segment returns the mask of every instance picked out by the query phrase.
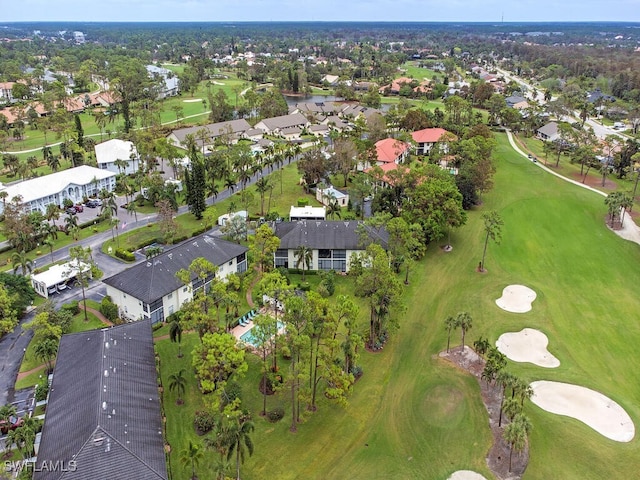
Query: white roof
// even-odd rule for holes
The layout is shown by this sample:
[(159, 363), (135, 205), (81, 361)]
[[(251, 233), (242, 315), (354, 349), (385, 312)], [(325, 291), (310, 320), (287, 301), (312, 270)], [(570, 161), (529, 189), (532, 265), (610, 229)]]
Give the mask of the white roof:
[(14, 197), (18, 195), (22, 196), (22, 202), (27, 203), (44, 197), (62, 192), (70, 184), (82, 186), (90, 184), (94, 179), (99, 180), (117, 176), (116, 174), (107, 170), (85, 165), (58, 172), (11, 185), (4, 187), (8, 194), (7, 199), (9, 201)]
[(96, 159), (98, 163), (112, 163), (119, 159), (121, 160), (130, 161), (132, 153), (136, 159), (139, 156), (136, 148), (132, 142), (118, 139), (112, 139), (105, 142), (95, 145)]
[[(67, 280), (76, 276), (78, 272), (77, 266), (73, 265), (69, 262), (59, 265), (52, 265), (47, 271), (31, 276), (32, 280), (44, 284), (47, 288), (53, 286), (57, 285)], [(88, 271), (91, 267), (87, 264), (81, 263), (83, 271)]]
[(324, 189), (320, 189), (323, 195), (331, 196), (337, 199), (339, 199), (343, 198), (347, 196), (346, 194), (336, 189), (332, 186), (330, 186)]
[(317, 207), (307, 206), (301, 207), (291, 206), (290, 213), (290, 217), (326, 217), (326, 207)]

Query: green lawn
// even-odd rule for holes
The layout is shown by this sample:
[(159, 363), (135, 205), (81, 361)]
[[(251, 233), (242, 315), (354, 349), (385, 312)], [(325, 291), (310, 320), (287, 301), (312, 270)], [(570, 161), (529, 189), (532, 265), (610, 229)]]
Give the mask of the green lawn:
[[(74, 333), (106, 327), (100, 320), (94, 314), (87, 312), (88, 321), (84, 321), (84, 312), (81, 311), (73, 317), (69, 333)], [(26, 372), (43, 364), (42, 360), (36, 357), (34, 350), (34, 342), (32, 341), (27, 348), (19, 372)], [(17, 381), (15, 388), (18, 389), (26, 388), (37, 384), (41, 375), (44, 375), (44, 370), (40, 370), (29, 375)], [(88, 301), (89, 306), (97, 309), (99, 305), (95, 302)]]
[[(257, 415), (262, 405), (258, 390), (259, 368), (255, 361), (243, 382), (244, 405), (255, 414), (255, 453), (243, 466), (243, 479), (345, 478), (417, 478), (444, 479), (457, 469), (471, 469), (491, 478), (484, 459), (492, 440), (476, 380), (436, 357), (446, 344), (445, 318), (460, 311), (470, 311), (475, 323), (467, 338), (470, 343), (481, 335), (494, 342), (501, 333), (529, 327), (541, 329), (550, 337), (549, 349), (562, 363), (557, 370), (510, 362), (509, 369), (528, 381), (544, 379), (571, 382), (598, 390), (621, 404), (637, 423), (640, 418), (640, 373), (629, 365), (640, 341), (640, 326), (635, 320), (640, 304), (635, 286), (640, 284), (640, 246), (621, 239), (606, 228), (604, 198), (546, 174), (528, 160), (513, 153), (504, 135), (500, 135), (496, 158), (495, 189), (484, 197), (484, 205), (470, 213), (467, 225), (452, 234), (453, 251), (447, 254), (433, 244), (421, 264), (413, 269), (406, 293), (407, 310), (399, 330), (380, 354), (362, 353), (363, 376), (358, 382), (346, 410), (321, 400), (317, 413), (308, 415), (296, 434), (289, 433), (287, 419), (272, 425)], [(525, 409), (534, 426), (530, 439), (531, 459), (523, 479), (632, 479), (640, 462), (640, 441), (624, 444), (610, 441), (574, 419), (552, 415), (529, 403)], [(169, 441), (179, 450), (187, 438), (194, 438), (191, 413), (199, 401), (194, 378), (190, 379), (192, 391), (185, 407), (167, 408)], [(494, 303), (506, 285), (519, 283), (531, 287), (539, 294), (530, 313), (513, 314), (500, 310)], [(484, 241), (481, 213), (496, 208), (504, 218), (503, 241), (489, 246), (485, 274), (475, 273)], [(189, 360), (175, 360), (175, 346), (165, 339), (157, 344), (164, 366), (163, 377), (184, 363), (190, 373)], [(172, 461), (174, 478), (189, 478), (186, 469)], [(280, 403), (288, 410), (285, 399), (269, 398), (269, 405)], [(360, 312), (363, 330), (366, 324), (365, 312)], [(205, 465), (199, 473), (207, 479)]]

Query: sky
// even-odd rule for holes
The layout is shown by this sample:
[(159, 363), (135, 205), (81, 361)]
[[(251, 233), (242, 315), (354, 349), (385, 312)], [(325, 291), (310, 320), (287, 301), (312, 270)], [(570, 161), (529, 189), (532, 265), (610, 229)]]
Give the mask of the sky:
[(640, 22), (640, 0), (518, 0), (514, 1), (504, 0), (316, 0), (312, 1), (296, 0), (18, 0), (4, 0), (0, 15), (0, 22), (39, 21), (129, 21), (133, 22), (150, 21), (362, 21), (489, 22), (504, 22), (571, 21), (615, 21)]

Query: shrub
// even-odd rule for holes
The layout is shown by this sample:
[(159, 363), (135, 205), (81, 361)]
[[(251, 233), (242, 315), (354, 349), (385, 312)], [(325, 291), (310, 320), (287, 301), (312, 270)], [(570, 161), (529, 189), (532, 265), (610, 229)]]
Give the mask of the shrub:
[(79, 313), (80, 311), (78, 301), (74, 301), (70, 303), (62, 305), (60, 309), (64, 311), (67, 311), (73, 316)]
[(299, 198), (297, 201), (297, 206), (300, 207), (304, 207), (309, 205), (309, 199), (305, 198)]
[(301, 283), (298, 283), (297, 288), (297, 289), (302, 291), (307, 292), (311, 290), (311, 286), (310, 286), (309, 282), (305, 282)]
[(48, 382), (44, 382), (36, 385), (35, 392), (35, 398), (36, 402), (46, 400), (48, 393), (49, 385), (48, 387)]
[(157, 331), (158, 330), (164, 326), (164, 323), (162, 322), (158, 322), (154, 324), (153, 323), (152, 329), (153, 331)]
[(279, 421), (283, 418), (285, 413), (283, 407), (276, 407), (276, 408), (268, 412), (267, 413), (267, 417), (270, 422), (274, 423)]
[(203, 435), (207, 433), (213, 429), (216, 425), (216, 421), (215, 417), (212, 413), (205, 411), (196, 411), (194, 418), (194, 426), (195, 430), (198, 435)]
[(115, 321), (118, 317), (118, 307), (114, 304), (109, 296), (104, 296), (101, 302), (100, 308), (100, 312), (110, 321)]
[(135, 255), (132, 253), (126, 250), (122, 249), (116, 249), (115, 253), (116, 257), (117, 257), (123, 260), (128, 261), (130, 262), (135, 260)]
[(321, 285), (320, 283), (316, 289), (316, 292), (323, 298), (327, 298), (331, 296), (331, 295), (326, 287), (322, 282)]
[(173, 238), (172, 244), (177, 244), (183, 241), (188, 239), (189, 237), (185, 236), (187, 235), (183, 235), (178, 237), (177, 236), (174, 240)]
[(328, 292), (328, 296), (332, 296), (335, 292), (335, 280), (336, 272), (333, 270), (326, 272), (321, 272), (320, 275), (322, 280), (321, 281), (320, 286), (324, 286)]

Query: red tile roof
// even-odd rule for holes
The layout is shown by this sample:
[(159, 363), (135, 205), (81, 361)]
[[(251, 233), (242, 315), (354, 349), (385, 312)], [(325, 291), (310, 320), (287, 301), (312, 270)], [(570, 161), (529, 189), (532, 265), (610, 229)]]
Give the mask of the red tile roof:
[(387, 139), (380, 140), (375, 144), (377, 155), (377, 160), (384, 163), (395, 162), (409, 149), (409, 145), (399, 140), (391, 138), (385, 138)]
[(448, 131), (442, 128), (427, 128), (422, 130), (416, 131), (411, 134), (414, 141), (418, 143), (435, 143), (439, 141), (442, 136), (449, 133)]

